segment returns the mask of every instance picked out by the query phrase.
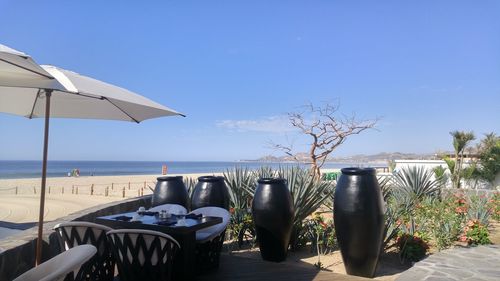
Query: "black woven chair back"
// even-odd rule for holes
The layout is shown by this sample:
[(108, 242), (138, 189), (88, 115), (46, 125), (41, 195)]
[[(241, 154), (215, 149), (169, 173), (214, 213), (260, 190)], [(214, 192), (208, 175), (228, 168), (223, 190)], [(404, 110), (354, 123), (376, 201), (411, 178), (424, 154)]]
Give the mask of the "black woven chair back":
[[(79, 245), (89, 244), (95, 246), (97, 249), (97, 253), (93, 258), (83, 265), (81, 269), (75, 277), (75, 281), (81, 280), (92, 281), (90, 280), (101, 281), (112, 281), (114, 277), (115, 260), (111, 252), (106, 233), (113, 229), (101, 225), (85, 222), (70, 222), (66, 223), (61, 223), (54, 228), (58, 234), (62, 249), (68, 250)], [(68, 278), (66, 281), (70, 281)]]
[(222, 208), (216, 207), (203, 207), (192, 211), (192, 213), (198, 214), (202, 214), (205, 216), (217, 216), (223, 218), (223, 223), (199, 231), (201, 232), (207, 232), (211, 234), (206, 238), (203, 236), (199, 237), (197, 232), (196, 255), (196, 270), (198, 274), (218, 269), (219, 265), (220, 256), (225, 236), (226, 229), (230, 219), (230, 215), (228, 211)]
[(180, 247), (177, 241), (168, 235), (155, 231), (132, 229), (122, 229), (108, 232), (108, 236), (112, 247), (112, 252), (116, 260), (120, 281), (150, 280), (172, 280), (173, 263), (174, 258)]

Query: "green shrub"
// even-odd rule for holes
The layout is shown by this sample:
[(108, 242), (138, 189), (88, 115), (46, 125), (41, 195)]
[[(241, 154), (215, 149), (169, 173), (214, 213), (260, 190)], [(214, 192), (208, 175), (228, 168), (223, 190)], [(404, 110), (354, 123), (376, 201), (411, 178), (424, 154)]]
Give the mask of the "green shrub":
[(467, 245), (480, 245), (491, 244), (489, 237), (489, 233), (487, 228), (485, 225), (481, 224), (479, 220), (469, 220), (464, 228), (462, 236), (460, 237), (460, 241), (469, 243)]
[(332, 220), (326, 221), (322, 216), (317, 213), (310, 219), (305, 220), (303, 225), (304, 231), (304, 236), (311, 244), (311, 252), (313, 252), (318, 256), (318, 260), (315, 264), (316, 267), (321, 268), (323, 267), (321, 260), (321, 255), (326, 255), (338, 248), (337, 247), (337, 243), (335, 230), (334, 225)]
[(489, 207), (492, 219), (496, 220), (498, 223), (500, 220), (500, 192), (494, 192), (490, 199), (488, 201), (488, 207)]
[(400, 258), (405, 261), (409, 261), (416, 262), (421, 260), (427, 253), (429, 246), (425, 238), (421, 237), (417, 234), (413, 235), (409, 234), (401, 234), (397, 239), (397, 245), (400, 252)]
[(455, 196), (448, 196), (442, 199), (430, 198), (425, 200), (418, 206), (416, 215), (419, 226), (419, 231), (426, 233), (432, 239), (439, 251), (440, 250), (450, 247), (457, 239), (460, 233), (462, 224), (465, 220), (465, 214), (459, 203)]

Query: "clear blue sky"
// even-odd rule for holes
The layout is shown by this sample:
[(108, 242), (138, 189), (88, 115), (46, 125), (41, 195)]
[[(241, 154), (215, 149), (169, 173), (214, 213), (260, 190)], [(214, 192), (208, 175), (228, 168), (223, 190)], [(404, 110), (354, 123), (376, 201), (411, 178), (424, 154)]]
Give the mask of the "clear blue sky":
[[(30, 54), (39, 63), (59, 66), (127, 88), (186, 114), (187, 118), (173, 117), (148, 120), (140, 124), (112, 121), (53, 119), (51, 123), (49, 160), (227, 160), (252, 159), (268, 154), (281, 155), (265, 146), (268, 141), (282, 142), (293, 141), (299, 151), (305, 149), (306, 140), (296, 135), (286, 124), (285, 114), (308, 102), (340, 101), (342, 113), (355, 112), (361, 118), (383, 117), (375, 130), (351, 138), (334, 154), (338, 156), (383, 152), (432, 152), (452, 149), (450, 130), (472, 130), (479, 136), (489, 131), (500, 133), (500, 1), (155, 1), (42, 1), (0, 0), (0, 43)], [(42, 151), (43, 122), (0, 113), (0, 159), (41, 159)]]

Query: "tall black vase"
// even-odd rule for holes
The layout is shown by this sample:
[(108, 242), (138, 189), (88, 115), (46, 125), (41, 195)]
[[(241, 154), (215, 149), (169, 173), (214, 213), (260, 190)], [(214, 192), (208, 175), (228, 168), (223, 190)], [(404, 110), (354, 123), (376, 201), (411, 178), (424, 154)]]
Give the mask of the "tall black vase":
[(227, 188), (224, 177), (216, 176), (203, 176), (198, 178), (198, 182), (195, 187), (193, 193), (191, 197), (191, 208), (192, 210), (203, 207), (211, 206), (220, 207), (229, 210), (229, 201), (230, 201), (228, 188)]
[(157, 183), (154, 190), (152, 198), (152, 207), (164, 204), (178, 204), (188, 208), (188, 200), (189, 196), (186, 188), (183, 182), (183, 176), (167, 176), (163, 177), (157, 177)]
[(286, 259), (288, 247), (293, 225), (294, 211), (293, 201), (285, 180), (280, 178), (262, 178), (258, 180), (258, 185), (254, 197), (252, 205), (252, 214), (256, 230), (257, 240), (262, 258), (269, 261), (280, 262)]
[(373, 277), (376, 269), (383, 239), (384, 227), (384, 205), (381, 191), (376, 176), (376, 170), (371, 168), (346, 168), (341, 170), (342, 174), (339, 179), (336, 188), (334, 200), (334, 221), (337, 237), (347, 274), (367, 277)]

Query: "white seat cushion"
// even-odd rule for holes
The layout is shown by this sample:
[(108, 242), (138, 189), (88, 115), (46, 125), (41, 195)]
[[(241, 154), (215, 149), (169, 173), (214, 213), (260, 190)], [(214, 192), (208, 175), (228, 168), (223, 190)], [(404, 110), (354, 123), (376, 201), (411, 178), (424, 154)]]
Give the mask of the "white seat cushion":
[(204, 216), (210, 216), (221, 217), (223, 221), (219, 224), (202, 229), (196, 232), (196, 237), (197, 243), (203, 243), (212, 239), (220, 235), (227, 227), (229, 223), (230, 219), (230, 213), (226, 210), (222, 208), (218, 207), (203, 207), (192, 211), (191, 213), (196, 214), (201, 214)]
[(206, 241), (210, 240), (210, 239), (213, 234), (212, 232), (203, 232), (197, 231), (196, 234), (196, 238), (197, 242)]
[(165, 204), (161, 205), (158, 205), (148, 210), (154, 212), (159, 212), (162, 210), (166, 210), (167, 213), (172, 214), (186, 214), (187, 212), (186, 208), (181, 205), (175, 204)]
[(64, 280), (67, 274), (73, 272), (73, 278), (84, 263), (97, 253), (97, 249), (91, 245), (81, 245), (70, 249), (60, 254), (17, 277), (14, 281), (55, 281)]

